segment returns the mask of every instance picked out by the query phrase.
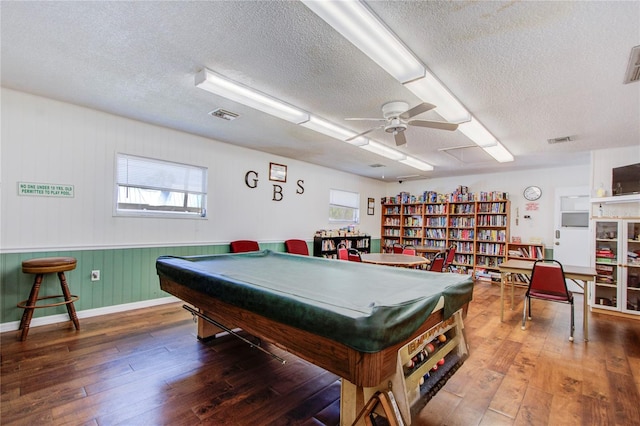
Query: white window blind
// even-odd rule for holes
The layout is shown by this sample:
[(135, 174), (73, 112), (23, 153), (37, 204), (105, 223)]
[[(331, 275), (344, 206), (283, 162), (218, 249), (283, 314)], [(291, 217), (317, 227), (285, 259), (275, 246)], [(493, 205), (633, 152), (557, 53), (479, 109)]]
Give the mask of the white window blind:
[(156, 215), (161, 214), (170, 214), (180, 216), (206, 216), (207, 174), (207, 168), (124, 154), (117, 154), (116, 174), (117, 202), (116, 214)]
[(342, 222), (359, 223), (359, 211), (360, 197), (359, 193), (333, 189), (330, 189), (329, 214), (329, 221), (334, 222)]

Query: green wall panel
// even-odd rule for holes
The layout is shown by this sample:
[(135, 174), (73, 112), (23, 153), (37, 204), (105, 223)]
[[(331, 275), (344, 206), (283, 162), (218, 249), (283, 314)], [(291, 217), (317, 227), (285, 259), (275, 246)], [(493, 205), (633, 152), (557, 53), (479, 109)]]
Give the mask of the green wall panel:
[[(65, 272), (72, 294), (81, 297), (74, 305), (78, 311), (93, 309), (166, 297), (169, 295), (160, 290), (158, 278), (155, 269), (155, 260), (162, 255), (172, 255), (183, 256), (228, 253), (228, 243), (219, 245), (139, 248), (36, 252), (32, 253), (8, 253), (0, 254), (0, 323), (6, 323), (20, 320), (23, 310), (16, 307), (17, 303), (27, 298), (33, 283), (34, 275), (21, 273), (21, 261), (33, 258), (44, 257), (71, 256), (78, 260), (77, 269)], [(56, 274), (47, 274), (44, 279), (40, 292), (40, 296), (60, 294), (60, 287)], [(67, 313), (65, 305), (51, 308), (36, 309), (33, 318)], [(277, 243), (260, 243), (261, 248), (284, 252), (284, 242)], [(93, 283), (90, 278), (92, 270), (100, 270), (101, 280)], [(379, 240), (372, 240), (372, 251), (379, 251)], [(313, 243), (308, 243), (311, 252)]]

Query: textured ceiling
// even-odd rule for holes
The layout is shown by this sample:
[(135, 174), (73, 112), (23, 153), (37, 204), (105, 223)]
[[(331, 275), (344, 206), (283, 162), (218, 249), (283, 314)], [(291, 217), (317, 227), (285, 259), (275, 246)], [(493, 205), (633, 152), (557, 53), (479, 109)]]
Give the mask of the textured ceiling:
[[(498, 163), (479, 149), (442, 151), (472, 144), (462, 133), (411, 127), (406, 132), (408, 144), (400, 150), (435, 165), (433, 172), (423, 172), (195, 88), (194, 73), (205, 67), (355, 131), (365, 131), (372, 123), (345, 121), (344, 117), (379, 117), (381, 104), (394, 100), (406, 101), (412, 106), (421, 101), (301, 3), (296, 1), (134, 2), (0, 2), (1, 23), (1, 70), (2, 86), (100, 110), (279, 155), (379, 179), (394, 180), (401, 176), (431, 177), (588, 163), (590, 150), (619, 146), (640, 146), (640, 83), (622, 84), (631, 48), (640, 44), (640, 2), (533, 2), (370, 1), (367, 5), (458, 98), (515, 157), (514, 163)], [(220, 107), (241, 115), (231, 122), (212, 118), (206, 113)], [(393, 138), (381, 131), (370, 134), (374, 139), (392, 145)], [(546, 139), (571, 135), (573, 141), (549, 146)], [(432, 111), (420, 117), (439, 119)]]

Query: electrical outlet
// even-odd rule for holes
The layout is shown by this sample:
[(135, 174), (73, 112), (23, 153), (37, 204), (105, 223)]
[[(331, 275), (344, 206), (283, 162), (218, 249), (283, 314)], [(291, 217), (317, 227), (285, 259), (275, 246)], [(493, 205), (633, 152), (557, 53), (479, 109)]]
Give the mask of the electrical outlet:
[(100, 279), (100, 270), (92, 270), (91, 273), (91, 281), (99, 281)]

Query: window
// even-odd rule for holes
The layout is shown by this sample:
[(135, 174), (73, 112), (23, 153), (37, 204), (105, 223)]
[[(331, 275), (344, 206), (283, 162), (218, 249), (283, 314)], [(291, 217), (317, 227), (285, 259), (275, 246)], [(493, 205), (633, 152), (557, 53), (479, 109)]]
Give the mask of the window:
[(206, 217), (206, 206), (207, 168), (123, 154), (117, 154), (116, 175), (116, 215), (168, 216), (177, 217)]
[(342, 222), (359, 223), (359, 194), (357, 193), (339, 190), (331, 189), (330, 190), (329, 221), (332, 222)]

